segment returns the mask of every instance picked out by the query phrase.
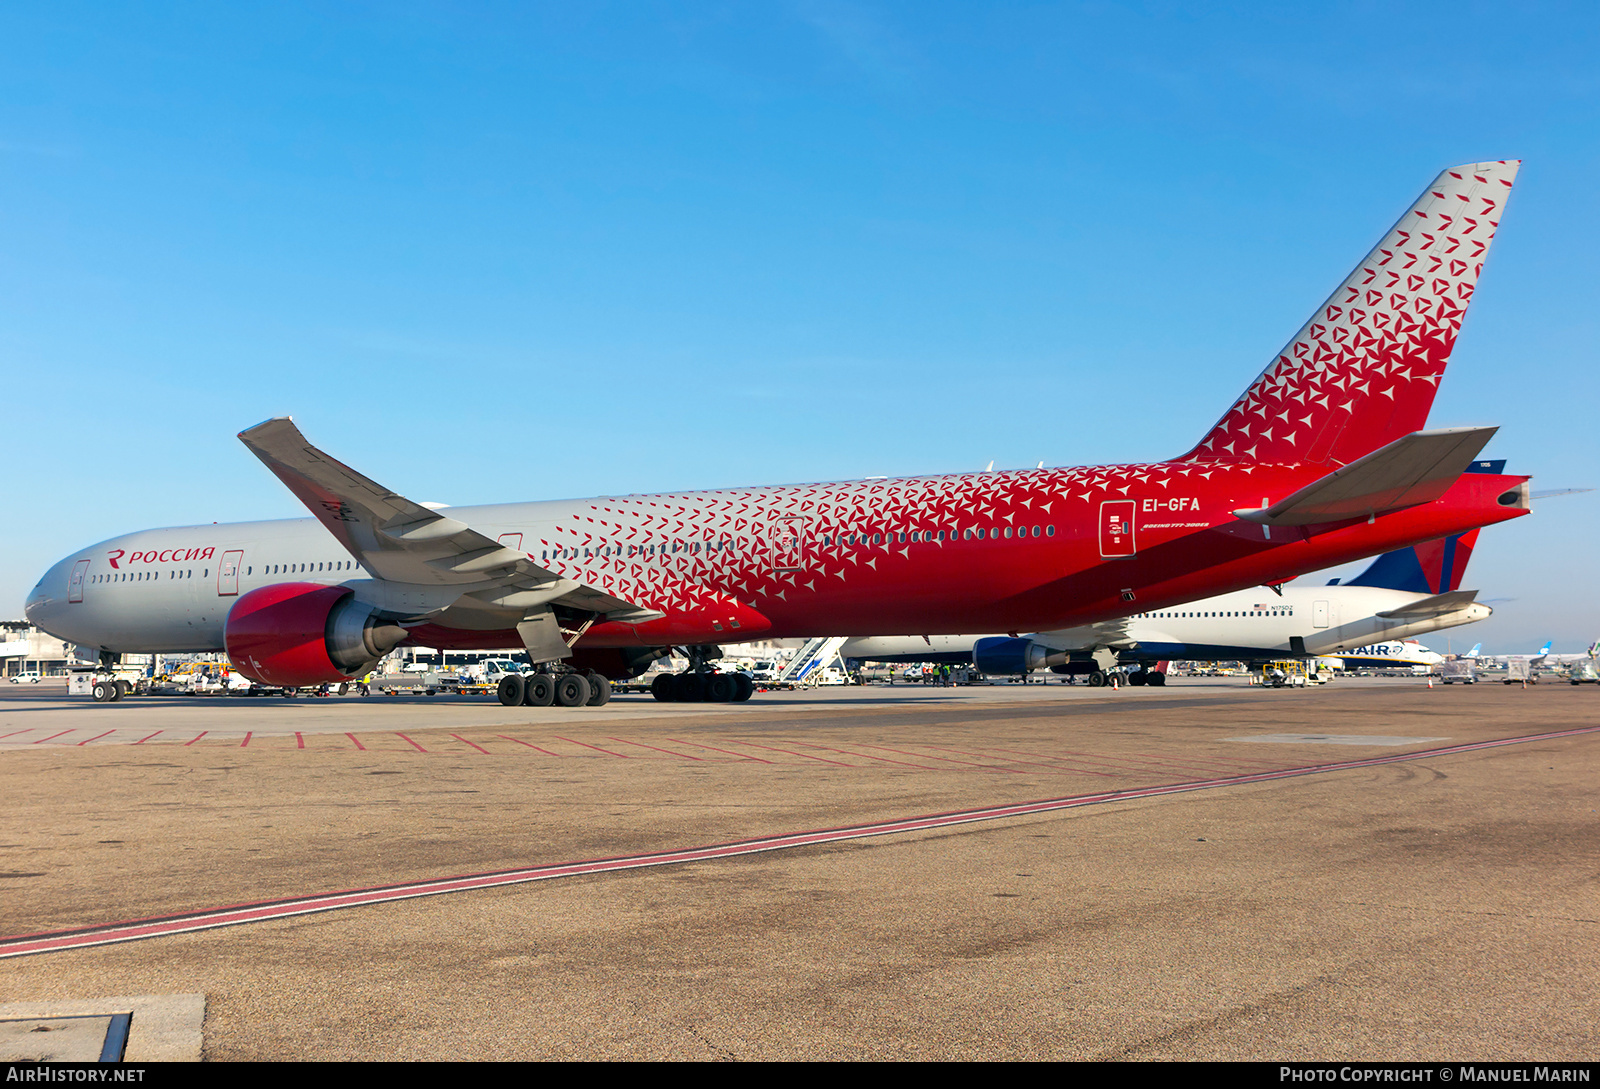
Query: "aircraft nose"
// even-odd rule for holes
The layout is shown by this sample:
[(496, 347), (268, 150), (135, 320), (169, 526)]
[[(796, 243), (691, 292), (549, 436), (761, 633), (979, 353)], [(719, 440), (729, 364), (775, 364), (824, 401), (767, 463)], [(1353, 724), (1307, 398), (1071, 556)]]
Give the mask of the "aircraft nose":
[(24, 614), (29, 623), (43, 630), (51, 631), (54, 622), (60, 620), (66, 592), (66, 570), (71, 560), (62, 560), (47, 570), (27, 596), (24, 606)]
[(29, 623), (37, 627), (45, 627), (44, 622), (48, 619), (52, 603), (52, 597), (45, 589), (46, 578), (42, 578), (29, 594), (26, 600), (24, 608), (24, 614)]

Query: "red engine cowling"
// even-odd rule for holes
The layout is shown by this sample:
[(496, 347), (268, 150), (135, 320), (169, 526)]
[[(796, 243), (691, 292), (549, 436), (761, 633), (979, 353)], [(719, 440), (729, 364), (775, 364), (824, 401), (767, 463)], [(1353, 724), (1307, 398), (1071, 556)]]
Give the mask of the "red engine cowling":
[(349, 680), (355, 673), (342, 670), (330, 652), (330, 628), (334, 627), (335, 611), (353, 595), (351, 588), (308, 583), (282, 583), (256, 589), (240, 596), (229, 612), (225, 626), (225, 644), (231, 662), (242, 674), (265, 685), (295, 687)]

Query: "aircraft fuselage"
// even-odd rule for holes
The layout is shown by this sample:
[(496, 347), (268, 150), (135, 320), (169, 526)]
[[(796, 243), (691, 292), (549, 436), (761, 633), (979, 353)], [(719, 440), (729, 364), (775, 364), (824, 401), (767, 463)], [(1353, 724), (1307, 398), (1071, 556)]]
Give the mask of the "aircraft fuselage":
[[(1433, 503), (1327, 525), (1271, 529), (1235, 518), (1232, 511), (1268, 505), (1326, 474), (1327, 466), (1184, 462), (959, 475), (451, 508), (448, 513), (548, 569), (663, 615), (650, 621), (597, 623), (582, 637), (582, 648), (737, 642), (756, 637), (915, 635), (1050, 630), (1085, 625), (1257, 585), (1523, 515), (1522, 477), (1467, 474)], [(361, 600), (414, 624), (410, 643), (463, 649), (516, 647), (518, 612), (470, 598), (473, 584), (421, 585), (374, 577), (314, 518), (146, 530), (83, 549), (52, 566), (29, 597), (30, 620), (63, 639), (116, 652), (221, 650), (228, 611), (239, 595), (289, 581), (349, 586)]]

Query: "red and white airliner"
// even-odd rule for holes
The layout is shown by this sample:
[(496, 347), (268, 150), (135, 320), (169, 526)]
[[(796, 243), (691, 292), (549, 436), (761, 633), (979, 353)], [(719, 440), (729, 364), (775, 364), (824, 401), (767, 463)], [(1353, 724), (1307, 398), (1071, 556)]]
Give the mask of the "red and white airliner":
[(827, 483), (439, 509), (409, 501), (311, 446), (289, 419), (267, 420), (239, 437), (310, 509), (313, 519), (156, 529), (119, 536), (66, 557), (47, 571), (26, 602), (29, 620), (61, 638), (115, 653), (225, 650), (241, 672), (268, 685), (305, 686), (356, 677), (398, 644), (464, 649), (522, 646), (543, 670), (500, 693), (505, 702), (601, 703), (611, 678), (634, 675), (671, 645), (690, 647), (694, 673), (661, 691), (666, 698), (742, 699), (749, 689), (704, 671), (716, 645), (759, 637), (920, 635), (1077, 628), (1269, 582), (1518, 517), (1529, 511), (1526, 477), (1464, 472), (1495, 428), (1423, 428), (1519, 164), (1501, 160), (1446, 169), (1195, 447), (1172, 460), (1138, 464)]

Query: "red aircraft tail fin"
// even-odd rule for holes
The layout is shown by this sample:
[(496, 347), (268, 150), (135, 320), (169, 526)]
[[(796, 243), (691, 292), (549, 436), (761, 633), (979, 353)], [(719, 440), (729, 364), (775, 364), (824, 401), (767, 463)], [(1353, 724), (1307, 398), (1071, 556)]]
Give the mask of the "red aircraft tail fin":
[(1424, 426), (1520, 162), (1515, 160), (1462, 165), (1443, 172), (1194, 449), (1177, 460), (1346, 464)]

